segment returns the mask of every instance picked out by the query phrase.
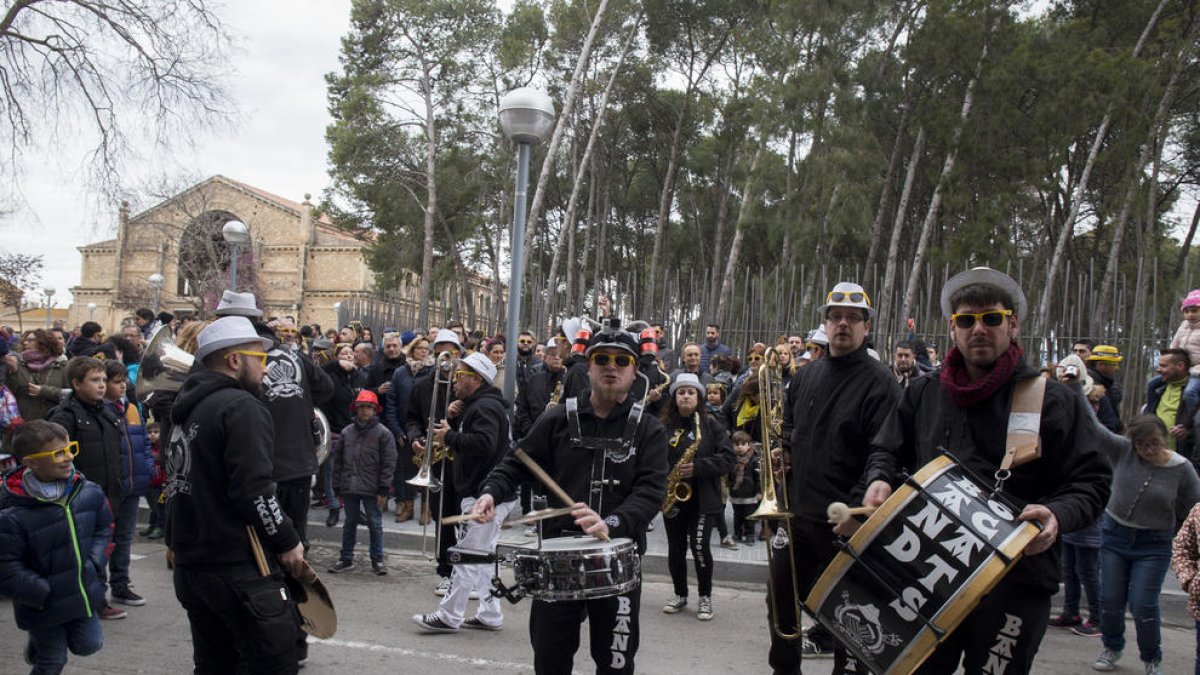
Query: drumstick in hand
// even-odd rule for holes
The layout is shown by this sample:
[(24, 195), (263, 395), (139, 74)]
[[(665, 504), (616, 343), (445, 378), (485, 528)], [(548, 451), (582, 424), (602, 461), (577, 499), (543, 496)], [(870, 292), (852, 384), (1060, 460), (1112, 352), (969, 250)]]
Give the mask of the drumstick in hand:
[(478, 521), (483, 516), (480, 514), (472, 513), (470, 514), (456, 515), (443, 517), (439, 522), (442, 525), (451, 525), (469, 521)]
[[(567, 506), (574, 506), (577, 500), (573, 500), (549, 474), (544, 471), (523, 449), (519, 448), (514, 450), (514, 454), (537, 478)], [(608, 541), (609, 537), (604, 533), (600, 533), (596, 537), (604, 541)]]

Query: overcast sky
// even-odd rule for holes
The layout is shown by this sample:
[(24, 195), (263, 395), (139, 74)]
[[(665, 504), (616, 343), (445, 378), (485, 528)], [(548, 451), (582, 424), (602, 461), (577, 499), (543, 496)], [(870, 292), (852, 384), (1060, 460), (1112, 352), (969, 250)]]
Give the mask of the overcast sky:
[[(234, 72), (228, 83), (241, 112), (238, 128), (211, 133), (198, 139), (196, 151), (183, 149), (169, 162), (198, 177), (222, 174), (299, 202), (307, 191), (316, 200), (328, 182), (324, 131), (329, 122), (323, 75), (336, 69), (340, 40), (349, 26), (349, 0), (232, 0), (220, 11), (234, 37), (235, 49), (229, 61)], [(85, 148), (54, 148), (55, 161), (41, 160), (29, 153), (22, 188), (27, 203), (0, 221), (0, 249), (46, 256), (45, 284), (55, 287), (55, 306), (64, 306), (70, 302), (69, 288), (80, 283), (80, 246), (115, 236), (115, 204), (100, 212), (89, 212), (88, 204), (96, 201), (95, 195), (87, 192), (80, 174)], [(143, 159), (151, 174), (130, 176), (129, 184), (148, 179), (158, 163), (148, 150)], [(40, 304), (41, 292), (28, 296)]]

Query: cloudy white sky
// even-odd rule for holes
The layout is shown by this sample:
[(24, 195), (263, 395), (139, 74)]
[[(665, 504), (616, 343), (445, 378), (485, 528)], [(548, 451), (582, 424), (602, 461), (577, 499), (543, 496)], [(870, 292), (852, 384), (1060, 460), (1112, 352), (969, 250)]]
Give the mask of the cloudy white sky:
[[(228, 0), (220, 12), (234, 37), (235, 49), (230, 58), (230, 90), (240, 109), (238, 128), (217, 131), (198, 138), (196, 150), (181, 149), (169, 162), (192, 176), (204, 177), (219, 173), (298, 201), (308, 192), (316, 197), (328, 183), (324, 130), (329, 122), (323, 76), (337, 68), (338, 49), (349, 24), (349, 0)], [(0, 249), (46, 255), (45, 283), (56, 288), (55, 303), (59, 307), (70, 302), (69, 288), (80, 282), (80, 256), (76, 247), (115, 236), (115, 204), (101, 210), (88, 209), (97, 199), (87, 191), (80, 173), (86, 149), (81, 147), (57, 146), (42, 159), (30, 152), (21, 187), (26, 203), (0, 220)], [(157, 162), (148, 146), (142, 158), (147, 174), (130, 176), (129, 184), (151, 179), (163, 162)], [(29, 297), (40, 303), (41, 292)]]

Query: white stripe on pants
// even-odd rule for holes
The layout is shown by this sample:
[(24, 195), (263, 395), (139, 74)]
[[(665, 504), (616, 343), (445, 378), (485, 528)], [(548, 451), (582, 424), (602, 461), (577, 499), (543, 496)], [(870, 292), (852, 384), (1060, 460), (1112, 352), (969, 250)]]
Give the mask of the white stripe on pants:
[[(475, 616), (481, 622), (490, 626), (502, 625), (503, 615), (499, 599), (490, 595), (493, 564), (479, 565), (455, 565), (451, 575), (450, 588), (439, 604), (436, 614), (447, 625), (457, 628), (463, 624), (471, 590), (478, 591), (479, 605)], [(494, 518), (488, 523), (469, 521), (459, 524), (457, 545), (465, 549), (494, 552), (498, 539), (501, 525), (517, 503), (516, 499), (496, 505)], [(473, 496), (461, 499), (461, 513), (470, 513), (476, 500)]]

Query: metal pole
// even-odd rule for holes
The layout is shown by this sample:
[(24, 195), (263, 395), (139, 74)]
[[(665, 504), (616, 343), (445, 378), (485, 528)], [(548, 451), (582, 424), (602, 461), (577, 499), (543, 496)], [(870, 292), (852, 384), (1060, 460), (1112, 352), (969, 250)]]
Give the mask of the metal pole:
[(51, 302), (49, 297), (47, 297), (46, 304), (46, 329), (50, 328), (52, 324), (51, 315)]
[(159, 313), (160, 301), (160, 288), (156, 286), (154, 289), (153, 304), (153, 310), (156, 315)]
[(517, 359), (517, 350), (512, 346), (519, 331), (519, 323), (521, 308), (521, 290), (520, 285), (523, 274), (524, 241), (525, 235), (526, 203), (531, 146), (526, 142), (519, 142), (511, 249), (511, 260), (506, 339), (510, 341), (510, 348), (506, 349), (503, 397), (510, 406), (515, 402)]
[(238, 259), (239, 245), (235, 243), (231, 245), (230, 285), (230, 289), (232, 292), (236, 292), (237, 284), (237, 263)]

